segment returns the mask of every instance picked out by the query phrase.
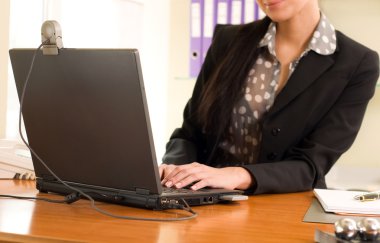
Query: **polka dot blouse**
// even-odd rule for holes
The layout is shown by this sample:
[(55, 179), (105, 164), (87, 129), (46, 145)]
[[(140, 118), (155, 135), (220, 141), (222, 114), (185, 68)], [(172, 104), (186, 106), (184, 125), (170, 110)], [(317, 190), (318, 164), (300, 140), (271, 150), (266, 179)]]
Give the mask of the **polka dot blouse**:
[[(278, 92), (278, 84), (281, 65), (276, 57), (275, 48), (276, 25), (273, 21), (269, 26), (267, 32), (259, 44), (260, 53), (254, 65), (248, 74), (246, 81), (246, 85), (243, 96), (233, 109), (231, 121), (226, 138), (220, 145), (223, 150), (236, 158), (239, 164), (249, 164), (256, 163), (260, 149), (261, 139), (261, 120), (273, 104)], [(289, 65), (289, 78), (296, 68), (299, 61), (311, 51), (313, 51), (321, 55), (330, 55), (334, 53), (336, 49), (336, 36), (334, 27), (329, 22), (325, 15), (321, 14), (321, 19), (306, 49), (300, 56)]]

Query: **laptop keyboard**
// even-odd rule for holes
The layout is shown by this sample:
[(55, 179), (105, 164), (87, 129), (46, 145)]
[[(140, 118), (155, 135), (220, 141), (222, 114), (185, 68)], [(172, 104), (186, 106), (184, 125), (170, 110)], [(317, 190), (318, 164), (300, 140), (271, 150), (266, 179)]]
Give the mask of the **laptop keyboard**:
[(163, 192), (166, 193), (187, 193), (189, 194), (197, 192), (195, 191), (190, 189), (182, 188), (178, 189), (174, 188), (163, 187)]

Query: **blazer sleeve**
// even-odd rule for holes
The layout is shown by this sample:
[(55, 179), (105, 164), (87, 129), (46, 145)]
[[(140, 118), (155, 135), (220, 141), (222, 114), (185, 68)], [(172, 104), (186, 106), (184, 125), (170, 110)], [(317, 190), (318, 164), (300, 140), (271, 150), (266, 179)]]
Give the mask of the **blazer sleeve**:
[(162, 160), (163, 163), (172, 164), (184, 164), (196, 161), (199, 161), (199, 156), (200, 150), (203, 150), (205, 146), (204, 134), (202, 134), (202, 126), (197, 121), (196, 111), (199, 104), (202, 91), (205, 84), (212, 74), (213, 70), (215, 69), (216, 65), (225, 54), (232, 38), (233, 34), (237, 31), (237, 27), (229, 25), (216, 25), (212, 43), (207, 53), (206, 57), (196, 81), (196, 83), (191, 97), (185, 107), (183, 114), (183, 123), (181, 127), (174, 130), (166, 146), (166, 152)]
[[(286, 149), (280, 161), (267, 161), (257, 164), (244, 166), (251, 174), (255, 179), (256, 182), (252, 190), (254, 194), (271, 193), (280, 193), (302, 191), (310, 190), (315, 187), (326, 188), (325, 180), (325, 176), (343, 152), (344, 153), (351, 146), (355, 139), (361, 125), (368, 102), (373, 97), (379, 75), (379, 58), (377, 53), (366, 48), (366, 53), (361, 52), (356, 67), (347, 83), (332, 106), (327, 108), (327, 111), (311, 130), (296, 144)], [(302, 114), (294, 114), (294, 116), (302, 116)], [(318, 92), (324, 92), (322, 89)], [(352, 50), (345, 50), (349, 52)]]

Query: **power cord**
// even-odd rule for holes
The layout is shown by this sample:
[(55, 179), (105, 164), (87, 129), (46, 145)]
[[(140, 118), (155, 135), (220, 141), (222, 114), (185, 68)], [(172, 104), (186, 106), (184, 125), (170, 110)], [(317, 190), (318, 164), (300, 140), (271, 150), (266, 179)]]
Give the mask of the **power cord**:
[(70, 194), (65, 196), (63, 200), (58, 200), (46, 198), (38, 197), (33, 197), (19, 196), (3, 194), (0, 194), (0, 197), (5, 198), (23, 199), (26, 200), (35, 200), (44, 201), (52, 203), (65, 203), (70, 204), (80, 199), (80, 195), (77, 193), (72, 193)]
[[(58, 202), (72, 203), (80, 199), (80, 196), (87, 198), (90, 202), (91, 207), (98, 212), (105, 215), (115, 218), (131, 220), (156, 221), (180, 221), (187, 220), (195, 218), (198, 214), (191, 209), (187, 202), (183, 199), (181, 199), (183, 204), (177, 203), (171, 203), (167, 205), (166, 204), (167, 208), (176, 209), (180, 209), (185, 211), (191, 213), (191, 215), (182, 217), (174, 218), (154, 218), (134, 217), (130, 216), (116, 215), (99, 208), (95, 204), (95, 200), (91, 196), (84, 192), (80, 190), (69, 185), (58, 177), (46, 164), (42, 159), (32, 148), (26, 140), (23, 135), (22, 130), (22, 114), (24, 99), (30, 76), (32, 72), (36, 56), (38, 52), (44, 45), (49, 43), (49, 39), (41, 43), (38, 48), (34, 52), (31, 63), (25, 82), (20, 99), (20, 106), (18, 126), (20, 136), (25, 145), (28, 147), (31, 152), (51, 174), (52, 176), (65, 186), (76, 193), (69, 194), (68, 196), (75, 194), (76, 197), (71, 198), (72, 202), (68, 199), (55, 201), (53, 202)], [(26, 198), (7, 195), (3, 195), (6, 197), (41, 200), (48, 201), (52, 202), (50, 199)]]

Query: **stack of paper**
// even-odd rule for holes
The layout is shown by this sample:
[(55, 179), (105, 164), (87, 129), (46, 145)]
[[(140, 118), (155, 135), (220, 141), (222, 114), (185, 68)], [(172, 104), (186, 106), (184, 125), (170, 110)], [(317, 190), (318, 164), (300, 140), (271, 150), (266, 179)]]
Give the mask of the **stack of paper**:
[(363, 194), (363, 192), (357, 191), (332, 190), (324, 189), (314, 189), (314, 194), (317, 198), (326, 212), (342, 213), (357, 214), (380, 215), (380, 200), (370, 201), (364, 201), (364, 202), (354, 199), (355, 196)]
[(34, 170), (31, 158), (30, 152), (26, 146), (17, 141), (0, 139), (0, 178), (5, 179), (11, 178), (28, 179), (34, 179), (35, 177)]

